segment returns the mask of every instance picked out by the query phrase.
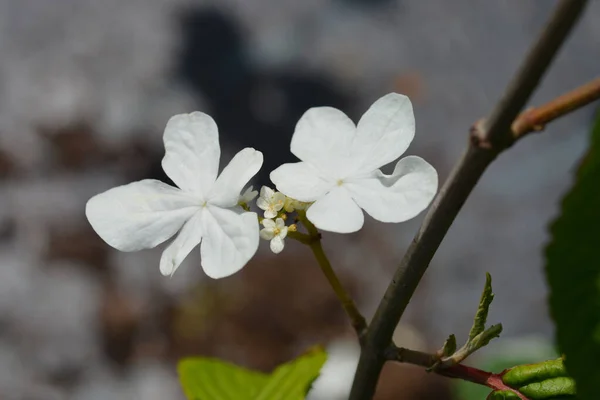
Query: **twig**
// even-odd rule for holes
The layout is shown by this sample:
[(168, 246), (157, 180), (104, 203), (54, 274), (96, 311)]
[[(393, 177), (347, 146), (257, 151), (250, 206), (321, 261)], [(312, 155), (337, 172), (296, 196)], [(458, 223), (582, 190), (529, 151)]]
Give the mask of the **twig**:
[(543, 130), (546, 124), (560, 117), (586, 105), (600, 98), (600, 78), (597, 78), (569, 92), (564, 94), (549, 102), (541, 106), (530, 109), (520, 114), (512, 125), (513, 138), (517, 139), (531, 132)]
[(360, 359), (349, 400), (367, 400), (372, 398), (385, 360), (384, 352), (391, 342), (392, 335), (414, 292), (436, 251), (466, 199), (487, 167), (501, 151), (510, 146), (516, 139), (510, 131), (511, 124), (527, 102), (563, 42), (581, 14), (586, 3), (586, 0), (561, 0), (549, 23), (487, 122), (478, 125), (472, 132), (472, 139), (467, 150), (451, 173), (449, 178), (438, 194), (424, 219), (421, 227), (397, 269), (379, 306), (371, 323), (363, 344)]
[[(298, 218), (308, 231), (308, 235), (299, 234), (304, 236), (303, 240), (298, 239), (310, 247), (321, 269), (342, 305), (346, 313), (349, 317), (354, 328), (360, 340), (364, 338), (367, 328), (367, 322), (358, 309), (352, 298), (345, 289), (333, 269), (329, 260), (324, 252), (321, 243), (321, 236), (317, 229), (306, 217), (304, 211), (298, 210)], [(311, 239), (306, 241), (306, 237)]]
[(536, 43), (530, 51), (518, 72), (492, 113), (486, 124), (486, 131), (487, 140), (498, 146), (500, 150), (514, 142), (514, 138), (508, 134), (511, 124), (526, 104), (572, 29), (581, 15), (588, 0), (562, 0), (558, 5), (552, 17)]
[[(523, 394), (503, 382), (501, 374), (496, 374), (460, 364), (456, 364), (444, 368), (432, 369), (435, 373), (446, 377), (464, 380), (480, 385), (487, 386), (493, 390), (510, 391), (516, 394), (522, 400), (529, 400)], [(424, 367), (429, 369), (436, 363), (437, 359), (436, 355), (394, 346), (389, 346), (385, 353), (385, 359), (389, 361), (395, 361)]]

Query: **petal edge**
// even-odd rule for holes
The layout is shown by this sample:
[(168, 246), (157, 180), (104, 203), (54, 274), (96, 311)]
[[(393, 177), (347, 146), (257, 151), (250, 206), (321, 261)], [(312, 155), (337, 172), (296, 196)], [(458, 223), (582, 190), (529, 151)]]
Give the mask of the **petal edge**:
[(96, 232), (107, 244), (121, 251), (135, 251), (154, 247), (176, 234), (185, 222), (198, 208), (197, 200), (178, 189), (157, 180), (145, 180), (116, 187), (92, 197), (87, 203), (85, 212), (88, 220)]
[(292, 153), (302, 161), (309, 163), (326, 176), (335, 180), (344, 178), (351, 175), (356, 170), (356, 165), (350, 154), (351, 144), (356, 133), (356, 127), (353, 121), (341, 111), (332, 107), (314, 107), (305, 112), (299, 120), (295, 128), (290, 147)]
[(237, 205), (241, 191), (250, 180), (260, 169), (263, 163), (263, 154), (259, 151), (249, 147), (243, 149), (237, 153), (223, 170), (214, 183), (207, 200), (212, 204), (221, 207), (228, 208)]
[(163, 138), (165, 149), (165, 155), (162, 161), (162, 167), (165, 172), (178, 187), (185, 191), (203, 196), (209, 191), (216, 179), (218, 173), (220, 153), (220, 149), (217, 124), (208, 114), (196, 111), (189, 114), (178, 114), (169, 119), (164, 131)]
[(321, 176), (320, 172), (314, 167), (308, 163), (304, 162), (283, 164), (270, 173), (270, 178), (280, 192), (293, 199), (305, 202), (309, 202), (314, 201), (326, 194), (336, 184), (331, 179)]
[(415, 217), (428, 207), (437, 192), (438, 178), (436, 170), (422, 158), (414, 156), (409, 156), (400, 160), (397, 164), (392, 175), (385, 175), (378, 170), (373, 177), (350, 182), (346, 185), (352, 196), (359, 206), (375, 219), (382, 222), (397, 223), (406, 221)]
[(163, 276), (172, 276), (184, 260), (195, 247), (200, 243), (202, 238), (201, 221), (203, 211), (201, 209), (185, 223), (175, 238), (162, 253), (160, 261), (160, 271)]
[(389, 93), (374, 102), (364, 114), (357, 125), (357, 135), (353, 143), (352, 152), (355, 158), (361, 161), (360, 171), (370, 172), (397, 159), (406, 151), (415, 136), (415, 121), (412, 103), (408, 97), (397, 93)]
[(206, 274), (213, 279), (223, 278), (238, 272), (256, 253), (259, 243), (259, 230), (257, 213), (251, 212), (246, 212), (239, 214), (231, 210), (209, 205), (203, 217), (203, 229), (204, 235), (201, 245), (201, 264)]
[(361, 229), (364, 223), (364, 216), (362, 211), (344, 187), (337, 187), (310, 206), (307, 211), (307, 218), (318, 228), (325, 231), (340, 233), (350, 233), (355, 232)]

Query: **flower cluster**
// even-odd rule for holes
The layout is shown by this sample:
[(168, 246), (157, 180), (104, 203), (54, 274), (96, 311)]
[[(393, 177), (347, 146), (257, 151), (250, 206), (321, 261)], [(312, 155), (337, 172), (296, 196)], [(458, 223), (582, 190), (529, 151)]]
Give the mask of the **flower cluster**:
[(410, 156), (398, 161), (391, 175), (385, 175), (379, 168), (395, 160), (406, 151), (414, 136), (415, 122), (411, 103), (406, 96), (390, 93), (375, 102), (356, 125), (342, 111), (329, 107), (310, 108), (298, 122), (291, 143), (291, 151), (301, 161), (282, 165), (270, 173), (270, 177), (278, 191), (262, 186), (256, 204), (263, 212), (264, 218), (251, 211), (250, 204), (258, 195), (251, 185), (240, 195), (248, 182), (259, 170), (263, 162), (262, 152), (248, 147), (238, 152), (219, 175), (218, 170), (220, 151), (217, 125), (211, 117), (201, 112), (176, 115), (168, 121), (164, 134), (165, 155), (162, 161), (163, 170), (178, 187), (148, 179), (113, 188), (90, 199), (86, 206), (86, 217), (99, 236), (111, 246), (122, 251), (134, 251), (154, 247), (175, 236), (163, 252), (160, 262), (160, 270), (163, 275), (172, 275), (186, 257), (196, 246), (200, 245), (201, 265), (207, 275), (213, 278), (226, 277), (240, 270), (256, 253), (260, 237), (270, 241), (270, 248), (275, 253), (281, 252), (288, 232), (296, 230), (296, 225), (285, 226), (288, 214), (298, 211), (306, 212), (306, 218), (319, 229), (339, 233), (357, 232), (364, 224), (363, 210), (375, 219), (384, 222), (401, 222), (413, 218), (426, 208), (435, 195), (438, 183), (436, 170), (420, 157)]

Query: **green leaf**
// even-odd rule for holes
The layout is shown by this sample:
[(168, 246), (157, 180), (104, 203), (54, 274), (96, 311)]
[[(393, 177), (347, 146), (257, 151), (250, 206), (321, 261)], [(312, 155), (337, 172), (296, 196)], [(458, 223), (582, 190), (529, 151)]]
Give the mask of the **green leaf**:
[(550, 309), (557, 326), (557, 338), (560, 349), (566, 356), (565, 364), (570, 375), (575, 379), (578, 389), (578, 398), (585, 400), (597, 399), (600, 379), (600, 304), (600, 114), (592, 133), (591, 145), (578, 170), (575, 184), (563, 200), (561, 215), (551, 226), (552, 239), (546, 250), (546, 273), (550, 288)]
[(270, 375), (240, 367), (218, 359), (210, 358), (188, 358), (179, 362), (178, 371), (184, 392), (188, 400), (301, 400), (305, 398), (311, 384), (318, 376), (321, 368), (326, 360), (326, 353), (321, 347), (315, 347), (296, 359), (277, 367)]
[(558, 377), (568, 377), (562, 358), (555, 360), (551, 360), (534, 364), (528, 364), (522, 365), (512, 368), (503, 374), (502, 379), (504, 383), (513, 387), (519, 387), (532, 382), (539, 382), (548, 379)]
[(513, 392), (506, 390), (508, 391), (495, 391), (489, 394), (486, 400), (518, 400), (520, 399), (518, 395)]
[(320, 370), (327, 358), (325, 351), (321, 348), (317, 347), (296, 359), (280, 366), (271, 374), (268, 382), (253, 400), (301, 400), (305, 398), (311, 384), (319, 375)]
[(183, 390), (188, 400), (253, 400), (260, 391), (269, 381), (269, 375), (243, 368), (221, 360), (212, 358), (188, 358), (179, 362), (178, 371)]
[(485, 326), (487, 319), (489, 308), (494, 296), (492, 292), (491, 279), (491, 275), (486, 272), (486, 282), (480, 300), (479, 306), (477, 312), (475, 316), (473, 325), (469, 334), (469, 341), (473, 339), (485, 330)]
[(474, 351), (478, 350), (483, 347), (487, 345), (492, 339), (499, 337), (503, 329), (502, 324), (494, 324), (496, 325), (491, 325), (488, 329), (479, 334), (468, 342), (468, 347)]
[(576, 395), (575, 382), (570, 377), (558, 377), (556, 378), (548, 379), (541, 382), (535, 382), (519, 388), (519, 392), (523, 394), (532, 400), (558, 398)]

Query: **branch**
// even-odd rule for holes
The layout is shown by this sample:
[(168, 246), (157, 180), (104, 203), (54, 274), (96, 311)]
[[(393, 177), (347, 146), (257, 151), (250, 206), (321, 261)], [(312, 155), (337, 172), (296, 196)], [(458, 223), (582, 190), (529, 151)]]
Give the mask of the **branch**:
[(509, 146), (514, 140), (513, 136), (508, 134), (511, 124), (526, 104), (534, 90), (537, 86), (583, 11), (587, 0), (562, 0), (559, 4), (542, 34), (527, 56), (522, 66), (492, 113), (486, 125), (487, 135), (486, 139), (494, 144), (500, 145), (502, 150), (502, 144)]
[(358, 366), (349, 400), (367, 400), (372, 398), (385, 360), (384, 352), (391, 342), (394, 330), (436, 251), (466, 199), (487, 167), (501, 151), (510, 146), (516, 140), (510, 129), (512, 123), (526, 103), (583, 10), (587, 0), (561, 0), (545, 30), (527, 57), (525, 62), (487, 122), (480, 124), (472, 133), (472, 139), (467, 150), (454, 168), (445, 184), (434, 200), (418, 232), (397, 269), (376, 312), (364, 341)]
[[(503, 382), (501, 374), (496, 374), (460, 364), (456, 364), (443, 368), (432, 369), (435, 373), (446, 377), (464, 380), (477, 384), (489, 387), (493, 390), (509, 391), (515, 393), (522, 400), (529, 400), (523, 394)], [(389, 361), (393, 361), (420, 366), (430, 369), (435, 365), (438, 359), (436, 355), (394, 346), (390, 346), (385, 353), (385, 359)]]
[(543, 130), (546, 124), (560, 117), (586, 105), (600, 98), (600, 78), (597, 78), (541, 106), (526, 111), (519, 115), (512, 125), (513, 138), (517, 139), (531, 132), (539, 131)]

